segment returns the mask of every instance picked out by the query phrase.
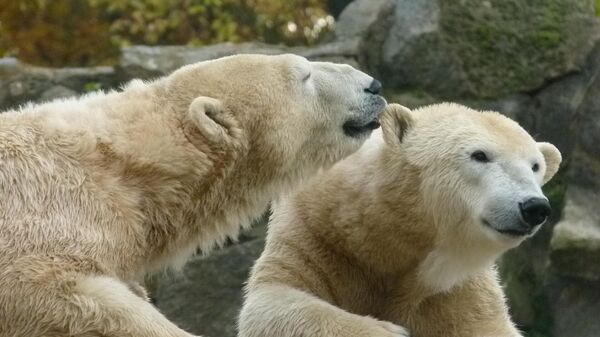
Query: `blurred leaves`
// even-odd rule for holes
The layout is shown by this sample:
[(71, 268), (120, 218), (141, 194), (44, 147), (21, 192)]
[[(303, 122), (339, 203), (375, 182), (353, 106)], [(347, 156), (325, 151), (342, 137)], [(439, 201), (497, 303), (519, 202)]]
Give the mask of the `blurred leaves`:
[(227, 41), (236, 42), (255, 40), (270, 43), (283, 43), (289, 45), (304, 45), (316, 43), (333, 26), (333, 19), (326, 13), (326, 0), (6, 0), (0, 2), (0, 55), (12, 55), (30, 63), (54, 66), (107, 64), (115, 62), (120, 47), (135, 44), (159, 45), (188, 44), (197, 46)]
[(61, 65), (65, 63), (78, 65), (89, 64), (114, 57), (114, 49), (110, 42), (110, 23), (102, 19), (100, 10), (83, 1), (69, 0), (6, 0), (0, 2), (0, 53), (15, 55), (29, 62), (55, 66)]

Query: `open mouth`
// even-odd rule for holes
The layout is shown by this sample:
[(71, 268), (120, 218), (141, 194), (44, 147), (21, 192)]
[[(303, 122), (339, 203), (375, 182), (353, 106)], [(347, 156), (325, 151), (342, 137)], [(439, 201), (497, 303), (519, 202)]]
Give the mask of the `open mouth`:
[(380, 127), (380, 121), (376, 118), (365, 124), (363, 121), (351, 120), (344, 123), (343, 128), (345, 134), (351, 137), (355, 138), (359, 138), (365, 135), (369, 135), (371, 131)]
[(512, 237), (522, 237), (528, 235), (532, 233), (532, 229), (524, 228), (497, 228), (489, 223), (487, 220), (483, 219), (482, 218), (482, 222), (488, 227), (501, 234)]

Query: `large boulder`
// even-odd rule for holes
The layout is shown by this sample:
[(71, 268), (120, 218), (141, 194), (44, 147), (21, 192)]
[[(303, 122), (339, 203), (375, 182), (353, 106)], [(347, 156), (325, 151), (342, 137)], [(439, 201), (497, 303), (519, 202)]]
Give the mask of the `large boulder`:
[(487, 97), (497, 97), (511, 93), (535, 90), (548, 81), (578, 70), (598, 35), (598, 27), (594, 12), (593, 0), (559, 0), (537, 1), (505, 0), (419, 0), (356, 0), (346, 8), (337, 25), (337, 35), (339, 39), (361, 36), (360, 60), (365, 68), (380, 75), (387, 83), (395, 87), (420, 88), (443, 97), (454, 98), (466, 96)]
[(544, 309), (550, 309), (554, 317), (554, 328), (549, 336), (556, 337), (598, 337), (600, 334), (600, 321), (598, 318), (600, 311), (600, 282), (592, 282), (566, 278), (568, 279), (561, 279), (556, 282), (557, 291), (553, 303)]
[[(570, 180), (573, 184), (593, 189), (600, 190), (600, 82), (600, 42), (591, 54), (589, 60), (589, 64), (587, 72), (588, 79), (581, 105), (577, 112), (576, 121), (573, 130), (577, 137), (577, 144), (570, 167)], [(596, 200), (597, 204), (600, 204), (600, 200)]]
[(555, 226), (551, 244), (551, 259), (553, 267), (559, 275), (578, 278), (591, 281), (600, 281), (600, 214), (597, 209), (600, 204), (600, 191), (596, 189), (589, 189), (573, 185), (568, 188), (563, 220)]

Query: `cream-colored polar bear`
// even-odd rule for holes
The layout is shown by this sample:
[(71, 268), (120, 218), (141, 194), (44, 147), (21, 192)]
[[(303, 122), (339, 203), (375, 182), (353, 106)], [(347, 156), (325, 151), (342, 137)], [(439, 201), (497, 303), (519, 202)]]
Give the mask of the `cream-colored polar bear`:
[(198, 247), (206, 251), (238, 233), (240, 225), (261, 214), (271, 199), (309, 175), (358, 149), (372, 129), (378, 126), (377, 116), (386, 103), (378, 94), (381, 85), (371, 77), (348, 66), (313, 62), (294, 55), (272, 56), (244, 55), (186, 66), (167, 77), (149, 83), (133, 82), (122, 91), (90, 95), (81, 98), (28, 106), (0, 114), (0, 336), (136, 336), (143, 337), (190, 336), (170, 322), (143, 298), (144, 292), (137, 282), (147, 273), (182, 264)]
[(374, 133), (360, 150), (302, 188), (300, 192), (281, 201), (274, 209), (269, 228), (266, 249), (254, 267), (247, 289), (247, 297), (240, 319), (240, 336), (245, 337), (390, 337), (397, 336), (430, 337), (508, 337), (521, 336), (511, 321), (493, 263), (500, 254), (517, 245), (536, 231), (545, 220), (550, 209), (540, 187), (556, 173), (561, 159), (559, 151), (549, 143), (537, 143), (516, 123), (497, 113), (476, 111), (454, 104), (440, 104), (412, 111), (397, 105), (390, 105), (382, 117), (382, 133)]

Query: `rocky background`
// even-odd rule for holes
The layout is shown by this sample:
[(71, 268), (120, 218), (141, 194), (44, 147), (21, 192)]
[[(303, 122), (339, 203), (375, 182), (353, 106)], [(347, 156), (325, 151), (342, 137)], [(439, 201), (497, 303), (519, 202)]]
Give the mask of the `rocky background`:
[[(337, 21), (335, 30), (325, 42), (313, 47), (295, 48), (252, 43), (215, 45), (202, 48), (136, 46), (123, 49), (119, 64), (113, 67), (48, 69), (30, 66), (11, 58), (0, 59), (0, 111), (31, 101), (39, 102), (82, 94), (89, 91), (115, 88), (133, 78), (151, 78), (165, 74), (185, 64), (238, 53), (296, 53), (312, 59), (347, 63), (371, 73), (384, 82), (388, 101), (415, 107), (441, 101), (458, 101), (473, 107), (497, 110), (518, 121), (539, 140), (552, 142), (560, 148), (565, 160), (559, 174), (545, 189), (555, 209), (552, 221), (538, 234), (520, 247), (509, 252), (498, 262), (514, 319), (530, 337), (600, 337), (600, 174), (600, 30), (592, 0), (356, 0), (343, 9)], [(242, 301), (242, 287), (252, 263), (261, 252), (265, 234), (265, 218), (236, 242), (208, 256), (194, 258), (180, 274), (155, 276), (147, 281), (155, 303), (172, 320), (192, 332), (209, 336), (235, 337), (235, 320)]]

